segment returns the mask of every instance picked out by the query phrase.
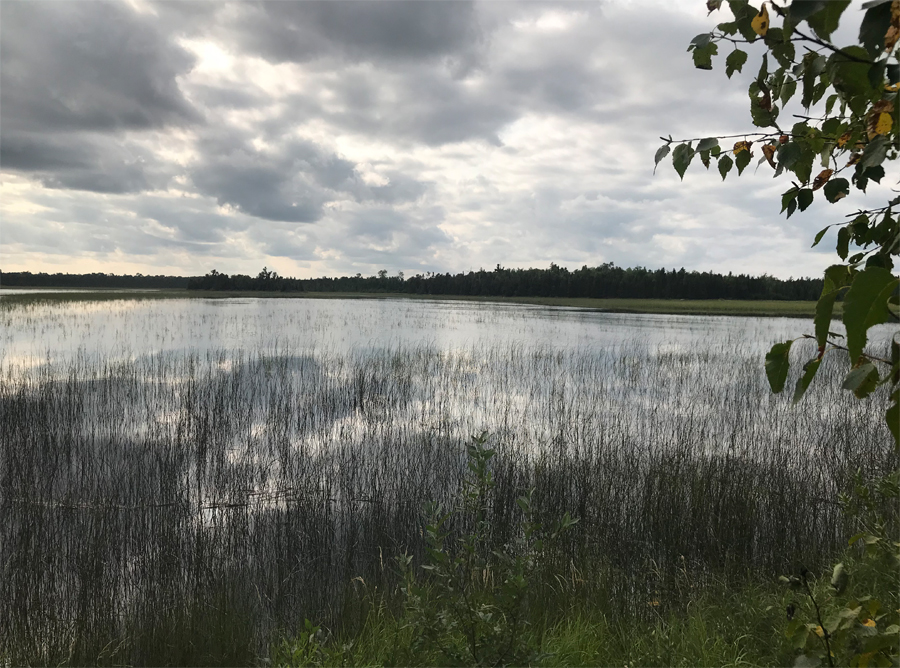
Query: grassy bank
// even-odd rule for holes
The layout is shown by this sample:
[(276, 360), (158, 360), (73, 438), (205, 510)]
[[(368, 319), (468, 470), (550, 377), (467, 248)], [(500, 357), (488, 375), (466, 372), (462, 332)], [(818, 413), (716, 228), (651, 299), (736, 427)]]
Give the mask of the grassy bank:
[[(546, 610), (547, 618), (535, 621), (519, 639), (533, 650), (532, 666), (773, 666), (793, 664), (796, 652), (783, 633), (787, 623), (785, 608), (789, 601), (783, 589), (765, 581), (741, 586), (707, 585), (702, 592), (696, 592), (682, 611), (660, 612), (650, 617), (604, 613), (602, 602), (574, 602), (570, 608)], [(436, 646), (417, 645), (414, 629), (401, 611), (393, 611), (383, 603), (370, 606), (360, 628), (334, 633), (325, 628), (311, 625), (272, 643), (268, 660), (275, 666), (387, 666), (408, 665), (423, 666), (446, 665), (447, 659)]]
[[(316, 292), (293, 293), (248, 291), (190, 291), (181, 289), (161, 290), (128, 290), (104, 289), (54, 292), (35, 289), (35, 291), (2, 296), (0, 305), (11, 306), (40, 302), (85, 301), (128, 299), (188, 299), (192, 298), (213, 299), (238, 298), (297, 299), (396, 299), (512, 303), (575, 308), (605, 312), (689, 315), (715, 315), (813, 318), (815, 311), (815, 302), (807, 301), (693, 300), (560, 298), (544, 297), (501, 297), (422, 295), (399, 293), (338, 293)], [(835, 308), (835, 317), (841, 317), (841, 306), (839, 302)]]

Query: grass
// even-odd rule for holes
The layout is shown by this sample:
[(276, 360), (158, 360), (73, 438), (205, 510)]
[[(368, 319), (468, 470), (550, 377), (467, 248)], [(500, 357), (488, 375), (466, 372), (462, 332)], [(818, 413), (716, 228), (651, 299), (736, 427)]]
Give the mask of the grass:
[[(395, 557), (405, 550), (421, 565), (425, 551), (422, 507), (428, 500), (451, 505), (462, 487), (469, 434), (492, 433), (494, 489), (489, 503), (490, 547), (499, 550), (517, 538), (518, 496), (533, 487), (536, 518), (549, 524), (565, 510), (581, 520), (551, 555), (540, 580), (540, 642), (564, 662), (658, 662), (734, 663), (772, 630), (767, 626), (740, 638), (754, 619), (774, 619), (765, 585), (799, 563), (822, 570), (841, 550), (852, 527), (833, 501), (858, 467), (870, 475), (897, 465), (881, 417), (885, 396), (848, 404), (839, 386), (846, 367), (838, 357), (826, 357), (815, 386), (797, 407), (769, 393), (759, 358), (727, 340), (689, 349), (653, 349), (631, 340), (616, 346), (566, 349), (504, 342), (448, 348), (426, 344), (358, 347), (346, 352), (310, 346), (315, 326), (296, 322), (278, 350), (213, 350), (205, 354), (166, 349), (167, 334), (159, 332), (158, 346), (117, 357), (110, 350), (63, 359), (0, 358), (0, 653), (0, 662), (16, 664), (247, 664), (267, 656), (279, 636), (295, 637), (307, 618), (356, 647), (373, 646), (351, 662), (377, 663), (391, 647), (375, 635), (400, 631)], [(49, 331), (40, 311), (7, 312), (6, 326)], [(225, 327), (238, 339), (253, 324), (237, 318)], [(451, 541), (468, 530), (464, 522), (451, 527)]]
[[(757, 666), (793, 664), (796, 653), (784, 636), (786, 598), (783, 589), (766, 582), (747, 582), (741, 586), (709, 584), (691, 600), (684, 611), (644, 616), (606, 613), (602, 603), (583, 603), (564, 610), (558, 609), (553, 617), (537, 624), (528, 630), (539, 653), (536, 665), (551, 667), (574, 666)], [(414, 640), (404, 617), (383, 604), (371, 607), (360, 629), (333, 635), (323, 627), (311, 634), (308, 629), (273, 642), (268, 658), (273, 666), (353, 666), (442, 665), (442, 655), (432, 647), (409, 653)]]
[[(700, 300), (625, 299), (558, 298), (546, 297), (499, 297), (424, 295), (400, 293), (339, 293), (317, 292), (293, 293), (247, 291), (190, 291), (182, 289), (158, 290), (97, 290), (79, 292), (53, 291), (4, 295), (0, 303), (9, 306), (28, 303), (128, 299), (179, 299), (192, 298), (215, 299), (235, 298), (300, 299), (394, 299), (515, 303), (575, 308), (608, 312), (695, 315), (716, 315), (813, 318), (815, 312), (815, 302), (806, 301)], [(839, 318), (842, 312), (842, 303), (835, 304), (835, 318)]]

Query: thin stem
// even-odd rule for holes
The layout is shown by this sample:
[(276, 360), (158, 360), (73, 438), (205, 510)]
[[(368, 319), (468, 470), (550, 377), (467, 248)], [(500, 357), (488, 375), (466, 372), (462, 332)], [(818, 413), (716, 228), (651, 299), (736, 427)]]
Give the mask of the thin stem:
[[(771, 132), (767, 133), (763, 132), (756, 132), (754, 133), (745, 133), (730, 135), (723, 135), (713, 136), (718, 139), (744, 138), (753, 136), (772, 137), (779, 136), (785, 133), (777, 132)], [(664, 137), (659, 138), (668, 143), (680, 143), (698, 141), (708, 137), (700, 137), (688, 139), (675, 140)], [(793, 137), (792, 133), (786, 136)]]
[[(893, 364), (891, 360), (863, 353), (861, 356), (871, 361), (876, 361), (891, 365)], [(828, 341), (832, 348), (850, 352), (848, 348), (832, 341)], [(807, 334), (804, 334), (801, 338), (817, 340), (815, 336)]]
[(812, 602), (816, 613), (816, 618), (823, 633), (821, 636), (825, 645), (829, 667), (833, 668), (834, 665), (830, 648), (830, 641), (829, 643), (830, 634), (824, 626), (820, 609), (807, 580), (807, 572), (804, 570), (801, 575), (808, 595)]

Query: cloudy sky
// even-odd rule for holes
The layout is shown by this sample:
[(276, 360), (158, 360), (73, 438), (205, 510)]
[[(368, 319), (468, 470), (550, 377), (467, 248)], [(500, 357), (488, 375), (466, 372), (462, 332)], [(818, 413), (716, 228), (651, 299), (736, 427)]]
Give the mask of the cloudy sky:
[[(693, 36), (730, 17), (726, 10), (708, 18), (703, 0), (611, 0), (596, 2), (345, 1), (232, 3), (206, 2), (60, 2), (4, 0), (0, 3), (0, 270), (196, 274), (211, 270), (256, 274), (264, 264), (284, 275), (300, 276), (442, 271), (559, 265), (572, 268), (603, 263), (789, 276), (815, 275), (833, 259), (833, 241), (810, 251), (814, 232), (863, 203), (857, 196), (846, 206), (820, 202), (788, 220), (779, 215), (780, 193), (790, 187), (765, 165), (724, 182), (695, 164), (682, 184), (668, 162), (653, 176), (653, 156), (662, 135), (691, 138), (748, 130), (747, 77), (725, 78), (721, 54), (710, 73), (694, 69), (686, 47)], [(885, 193), (870, 187), (870, 200)]]

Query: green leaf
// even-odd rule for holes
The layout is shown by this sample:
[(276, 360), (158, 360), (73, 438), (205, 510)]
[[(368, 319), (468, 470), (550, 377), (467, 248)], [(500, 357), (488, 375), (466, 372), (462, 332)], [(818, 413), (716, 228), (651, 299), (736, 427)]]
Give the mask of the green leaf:
[(801, 182), (805, 184), (809, 183), (813, 164), (816, 154), (810, 150), (806, 150), (802, 154), (799, 160), (793, 165), (792, 170)]
[(768, 110), (759, 105), (759, 104), (754, 98), (751, 102), (751, 120), (756, 127), (766, 128), (774, 125), (779, 113), (779, 108), (775, 106)]
[(695, 47), (692, 52), (694, 64), (697, 69), (708, 70), (712, 70), (712, 56), (718, 53), (717, 43), (710, 42), (702, 46)]
[(783, 106), (793, 97), (796, 92), (797, 86), (796, 80), (792, 79), (787, 79), (782, 86), (779, 98)]
[(804, 108), (808, 108), (813, 104), (819, 75), (822, 71), (829, 60), (824, 56), (813, 53), (807, 53), (802, 60), (802, 80), (803, 88), (801, 104)]
[(657, 150), (655, 155), (655, 159), (654, 174), (659, 163), (670, 151), (670, 144), (666, 143)]
[(822, 359), (814, 358), (806, 363), (803, 368), (803, 373), (797, 381), (792, 401), (793, 405), (797, 403), (801, 400), (820, 365)]
[(724, 182), (727, 175), (732, 168), (733, 164), (732, 158), (727, 154), (723, 154), (718, 161), (718, 169), (721, 176)]
[(798, 197), (798, 201), (799, 209), (801, 212), (806, 210), (810, 206), (814, 199), (814, 195), (812, 189), (804, 188), (799, 191)]
[(788, 17), (793, 25), (797, 25), (802, 21), (807, 19), (813, 14), (821, 10), (827, 4), (826, 0), (796, 0), (788, 6)]
[(866, 146), (859, 164), (861, 169), (878, 166), (884, 161), (890, 144), (888, 138), (883, 135), (878, 135), (869, 142)]
[(884, 38), (891, 24), (891, 2), (886, 2), (867, 9), (859, 29), (859, 42), (864, 46), (871, 60), (876, 58), (884, 51)]
[(885, 419), (895, 442), (895, 447), (900, 447), (900, 403), (896, 399), (887, 410), (885, 414)]
[(703, 151), (698, 151), (701, 161), (704, 167), (708, 169), (710, 165), (710, 156), (711, 150), (705, 150)]
[(692, 39), (688, 48), (689, 51), (695, 48), (702, 48), (708, 45), (711, 41), (712, 37), (712, 33), (706, 32), (708, 33), (702, 33), (696, 36)]
[(761, 82), (765, 81), (768, 75), (768, 54), (764, 52), (761, 60), (761, 64), (756, 79), (757, 82)]
[(789, 367), (789, 353), (793, 341), (790, 340), (782, 343), (775, 344), (765, 358), (765, 370), (772, 392), (776, 393), (780, 393), (784, 388), (785, 383)]
[(689, 142), (678, 145), (673, 152), (673, 164), (675, 169), (683, 181), (683, 176), (695, 153)]
[(735, 157), (735, 164), (738, 170), (739, 176), (749, 163), (751, 159), (750, 151), (744, 150), (738, 153)]
[(826, 199), (833, 204), (849, 194), (849, 182), (843, 178), (836, 178), (828, 181), (825, 185), (823, 189)]
[(850, 0), (830, 0), (825, 3), (824, 8), (813, 14), (807, 19), (807, 23), (812, 27), (817, 36), (824, 40), (829, 40), (831, 35), (838, 27), (841, 15), (850, 3)]
[[(789, 217), (795, 212), (797, 208), (797, 204), (796, 200), (793, 200), (789, 202), (787, 209), (787, 218), (791, 218)], [(777, 170), (776, 173), (777, 175)]]
[(842, 389), (853, 391), (856, 397), (861, 399), (866, 397), (876, 388), (880, 379), (877, 369), (872, 362), (867, 361), (849, 372), (842, 385)]
[(847, 46), (842, 51), (833, 53), (827, 60), (826, 72), (834, 88), (848, 97), (863, 96), (871, 90), (871, 85), (869, 79), (869, 71), (871, 66), (868, 62), (860, 62), (850, 58), (855, 58), (868, 61), (870, 57), (864, 48), (857, 46)]
[(846, 227), (842, 227), (838, 232), (836, 250), (837, 253), (842, 260), (845, 260), (848, 254), (850, 237), (849, 231)]
[(879, 183), (885, 174), (884, 168), (880, 165), (864, 169), (862, 164), (858, 164), (852, 179), (857, 188), (865, 193), (869, 180)]
[(802, 155), (802, 149), (797, 142), (791, 141), (780, 146), (777, 150), (777, 159), (779, 164), (786, 168), (790, 168)]
[(725, 63), (726, 67), (725, 72), (729, 79), (735, 71), (741, 72), (743, 66), (746, 62), (748, 57), (747, 53), (738, 49), (736, 49), (727, 56)]
[(855, 363), (862, 353), (867, 340), (867, 332), (870, 327), (887, 322), (893, 318), (888, 306), (888, 299), (900, 280), (893, 277), (890, 271), (880, 267), (869, 267), (856, 274), (845, 297), (843, 307), (843, 319), (847, 334), (847, 346), (851, 361)]
[(850, 269), (845, 265), (833, 265), (824, 272), (823, 289), (817, 304), (814, 320), (816, 338), (819, 348), (823, 351), (827, 341), (832, 318), (834, 304), (840, 290), (850, 282)]
[(782, 205), (781, 212), (784, 212), (788, 207), (790, 203), (794, 201), (797, 197), (799, 192), (798, 188), (794, 187), (782, 194)]
[(784, 39), (782, 30), (777, 28), (771, 28), (766, 36), (767, 43), (772, 44), (771, 51), (773, 55), (780, 64), (782, 68), (787, 68), (791, 66), (795, 57), (795, 48), (792, 41)]
[(718, 146), (719, 142), (717, 138), (713, 137), (711, 138), (707, 138), (700, 140), (696, 149), (697, 152), (706, 151)]
[(815, 247), (821, 240), (827, 232), (830, 227), (830, 226), (824, 228), (817, 233), (815, 237), (814, 242), (811, 247)]

